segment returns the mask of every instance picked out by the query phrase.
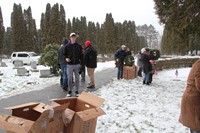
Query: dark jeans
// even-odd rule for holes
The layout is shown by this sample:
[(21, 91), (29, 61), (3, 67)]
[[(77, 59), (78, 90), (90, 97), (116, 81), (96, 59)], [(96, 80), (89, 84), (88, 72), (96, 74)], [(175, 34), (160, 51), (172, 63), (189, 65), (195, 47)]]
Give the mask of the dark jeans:
[(139, 67), (138, 72), (138, 76), (142, 77), (142, 67)]
[(190, 132), (193, 133), (200, 133), (200, 131), (190, 129)]
[(81, 80), (85, 81), (85, 67), (84, 67), (81, 72)]
[(122, 80), (123, 76), (123, 64), (119, 64), (118, 68), (118, 72), (117, 77), (119, 80), (121, 78)]
[(148, 82), (149, 84), (150, 72), (146, 72), (148, 73), (145, 73), (143, 81), (145, 81), (147, 83)]
[(68, 82), (67, 69), (67, 64), (63, 64), (59, 65), (61, 66), (61, 80), (63, 81), (61, 81), (63, 88), (68, 86)]

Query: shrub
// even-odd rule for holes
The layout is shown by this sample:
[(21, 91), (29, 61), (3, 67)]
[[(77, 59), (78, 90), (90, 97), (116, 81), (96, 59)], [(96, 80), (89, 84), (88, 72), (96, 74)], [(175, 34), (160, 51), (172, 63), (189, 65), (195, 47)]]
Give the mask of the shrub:
[(43, 50), (42, 54), (41, 52), (41, 57), (39, 61), (40, 64), (45, 66), (49, 66), (50, 68), (51, 73), (57, 75), (58, 75), (59, 68), (58, 63), (58, 50), (60, 45), (56, 44), (48, 44)]

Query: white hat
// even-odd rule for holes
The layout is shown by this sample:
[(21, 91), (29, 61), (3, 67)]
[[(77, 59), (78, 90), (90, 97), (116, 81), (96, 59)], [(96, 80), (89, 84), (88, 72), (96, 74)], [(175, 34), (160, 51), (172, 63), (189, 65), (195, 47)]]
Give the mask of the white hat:
[(76, 36), (76, 33), (72, 33), (71, 32), (70, 37), (75, 36)]
[(147, 51), (145, 50), (147, 49), (143, 48), (141, 49), (141, 53), (143, 53)]
[(127, 46), (123, 45), (122, 44), (121, 48), (125, 48)]

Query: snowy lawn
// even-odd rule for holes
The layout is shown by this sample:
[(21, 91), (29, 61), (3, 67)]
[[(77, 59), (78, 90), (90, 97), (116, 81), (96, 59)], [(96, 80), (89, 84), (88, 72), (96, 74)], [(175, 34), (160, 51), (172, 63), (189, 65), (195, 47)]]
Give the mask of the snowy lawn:
[(115, 80), (111, 83), (101, 88), (96, 92), (93, 93), (105, 99), (105, 104), (101, 107), (106, 111), (106, 115), (99, 117), (97, 127), (97, 133), (186, 133), (190, 131), (181, 124), (178, 121), (180, 110), (180, 104), (182, 95), (185, 88), (187, 76), (189, 72), (190, 68), (184, 68), (182, 69), (178, 69), (178, 77), (175, 76), (175, 70), (166, 70), (159, 72), (154, 77), (153, 83), (150, 85), (142, 85), (142, 78), (138, 78), (131, 80)]
[[(180, 110), (180, 104), (182, 95), (185, 89), (186, 82), (189, 72), (190, 68), (179, 68), (178, 71), (178, 77), (175, 76), (176, 69), (159, 71), (157, 75), (154, 75), (152, 84), (148, 86), (146, 85), (142, 85), (142, 78), (138, 78), (131, 80), (118, 80), (114, 76), (113, 82), (107, 85), (100, 88), (96, 91), (91, 93), (96, 94), (106, 100), (102, 107), (106, 114), (98, 118), (96, 132), (99, 133), (185, 133), (189, 132), (188, 128), (181, 125), (178, 121)], [(30, 72), (31, 76), (15, 76), (16, 72), (9, 60), (4, 60), (9, 67), (1, 67), (0, 70), (4, 75), (0, 77), (2, 81), (0, 84), (0, 99), (18, 93), (22, 93), (26, 91), (31, 91), (37, 89), (41, 89), (41, 87), (49, 86), (52, 84), (57, 84), (59, 81), (59, 77), (45, 78), (39, 78), (39, 72)], [(112, 62), (98, 63), (97, 71), (101, 71), (107, 68), (114, 68), (114, 61), (110, 61)], [(44, 66), (38, 66), (38, 70), (44, 68)], [(27, 84), (27, 82), (35, 82), (32, 84)], [(30, 66), (24, 66), (28, 69), (30, 69)]]

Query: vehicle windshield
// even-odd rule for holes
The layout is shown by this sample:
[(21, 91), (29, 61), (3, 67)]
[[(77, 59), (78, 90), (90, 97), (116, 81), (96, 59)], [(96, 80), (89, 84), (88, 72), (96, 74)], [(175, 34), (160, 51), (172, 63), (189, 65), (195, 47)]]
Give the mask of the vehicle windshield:
[(33, 57), (34, 56), (38, 56), (36, 53), (32, 52), (28, 53), (31, 54), (29, 55)]

